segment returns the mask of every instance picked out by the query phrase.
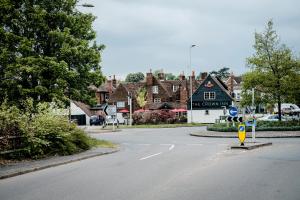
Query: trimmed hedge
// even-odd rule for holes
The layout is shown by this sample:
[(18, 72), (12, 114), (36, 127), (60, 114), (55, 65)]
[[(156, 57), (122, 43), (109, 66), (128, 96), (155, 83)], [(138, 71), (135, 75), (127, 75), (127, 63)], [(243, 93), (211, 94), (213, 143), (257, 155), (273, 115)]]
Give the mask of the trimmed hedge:
[[(300, 121), (296, 121), (278, 122), (272, 122), (258, 121), (258, 123), (255, 130), (258, 131), (300, 131)], [(208, 132), (209, 131), (226, 132), (236, 132), (238, 131), (238, 127), (237, 129), (238, 124), (236, 124), (236, 127), (233, 127), (231, 123), (227, 128), (227, 124), (225, 123), (217, 123), (219, 124), (214, 124), (207, 127)], [(250, 132), (252, 131), (252, 127), (246, 127), (246, 132)]]

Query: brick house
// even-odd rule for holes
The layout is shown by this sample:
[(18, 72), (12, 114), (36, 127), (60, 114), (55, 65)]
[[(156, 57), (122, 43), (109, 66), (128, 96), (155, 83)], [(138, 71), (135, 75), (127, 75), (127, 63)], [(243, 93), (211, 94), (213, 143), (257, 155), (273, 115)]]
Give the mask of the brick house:
[[(187, 109), (187, 102), (190, 92), (190, 77), (187, 79), (182, 73), (179, 77), (179, 80), (166, 80), (164, 72), (160, 72), (156, 78), (151, 71), (145, 75), (146, 76), (145, 80), (137, 83), (121, 83), (117, 85), (114, 85), (114, 79), (100, 87), (96, 92), (98, 104), (106, 103), (116, 105), (118, 110), (125, 109), (129, 110), (128, 99), (128, 95), (132, 96), (133, 111), (137, 110), (141, 108), (138, 104), (136, 99), (138, 95), (139, 90), (143, 88), (146, 90), (146, 99), (147, 103), (144, 108), (149, 110), (170, 109), (180, 109), (178, 108)], [(194, 71), (191, 77), (193, 85), (193, 92), (197, 89), (202, 80), (195, 80), (195, 74)], [(109, 95), (109, 98), (103, 100), (104, 95)]]
[(224, 81), (228, 88), (230, 94), (234, 99), (236, 103), (239, 103), (241, 100), (242, 86), (241, 88), (242, 81), (242, 77), (240, 76), (234, 76), (232, 72), (231, 74), (228, 78), (228, 79)]

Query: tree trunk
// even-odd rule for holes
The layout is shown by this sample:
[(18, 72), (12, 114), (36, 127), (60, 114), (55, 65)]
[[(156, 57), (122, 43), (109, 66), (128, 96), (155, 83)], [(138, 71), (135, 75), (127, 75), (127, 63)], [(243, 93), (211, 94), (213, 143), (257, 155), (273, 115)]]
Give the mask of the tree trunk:
[(279, 97), (281, 97), (279, 93), (277, 96), (278, 110), (279, 121), (283, 120), (282, 119), (281, 114), (282, 116), (281, 109), (281, 98)]

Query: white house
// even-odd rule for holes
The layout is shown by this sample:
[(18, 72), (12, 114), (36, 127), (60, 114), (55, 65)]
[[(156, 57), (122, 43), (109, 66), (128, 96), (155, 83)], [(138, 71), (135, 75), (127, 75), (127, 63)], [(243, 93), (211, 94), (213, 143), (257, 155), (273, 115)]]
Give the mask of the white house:
[(217, 118), (218, 119), (225, 114), (224, 111), (229, 108), (232, 104), (233, 100), (229, 92), (227, 87), (223, 81), (218, 78), (211, 75), (208, 75), (193, 94), (192, 97), (192, 111), (191, 113), (190, 98), (187, 105), (188, 109), (188, 123), (194, 122), (201, 123), (215, 123)]
[(71, 101), (71, 118), (72, 120), (76, 119), (79, 126), (80, 125), (90, 125), (90, 118), (92, 115), (91, 111), (89, 106), (81, 102), (75, 101)]

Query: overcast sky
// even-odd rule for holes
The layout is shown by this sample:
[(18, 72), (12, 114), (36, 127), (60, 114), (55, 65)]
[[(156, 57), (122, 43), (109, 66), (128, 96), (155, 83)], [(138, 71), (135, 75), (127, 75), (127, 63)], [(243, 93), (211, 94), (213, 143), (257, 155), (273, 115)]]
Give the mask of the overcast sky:
[(189, 63), (189, 47), (193, 44), (198, 45), (192, 49), (192, 67), (197, 73), (207, 71), (217, 70), (223, 67), (228, 67), (236, 74), (247, 72), (246, 58), (253, 55), (254, 33), (263, 31), (269, 19), (273, 19), (274, 26), (283, 43), (287, 44), (298, 57), (300, 53), (300, 0), (294, 0), (81, 0), (84, 2), (93, 4), (95, 8), (79, 8), (85, 12), (91, 12), (98, 17), (93, 25), (97, 33), (97, 42), (107, 46), (102, 55), (102, 70), (106, 76), (115, 75), (119, 78), (124, 78), (129, 72), (141, 72), (145, 73), (151, 70), (162, 69), (166, 72), (170, 72), (176, 75), (183, 71), (187, 74)]

